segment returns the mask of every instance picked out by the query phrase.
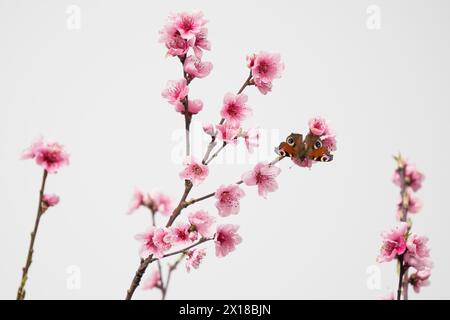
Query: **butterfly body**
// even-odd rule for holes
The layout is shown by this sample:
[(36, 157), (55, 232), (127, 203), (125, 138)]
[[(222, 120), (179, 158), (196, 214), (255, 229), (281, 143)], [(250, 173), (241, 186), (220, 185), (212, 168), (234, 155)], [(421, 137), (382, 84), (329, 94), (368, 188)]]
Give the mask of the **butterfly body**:
[(287, 137), (285, 142), (281, 142), (277, 150), (276, 150), (279, 155), (283, 156), (287, 156), (294, 159), (298, 159), (302, 161), (306, 159), (314, 161), (324, 162), (328, 162), (333, 160), (333, 155), (329, 151), (327, 147), (323, 145), (321, 138), (309, 132), (304, 139), (302, 134), (292, 133)]

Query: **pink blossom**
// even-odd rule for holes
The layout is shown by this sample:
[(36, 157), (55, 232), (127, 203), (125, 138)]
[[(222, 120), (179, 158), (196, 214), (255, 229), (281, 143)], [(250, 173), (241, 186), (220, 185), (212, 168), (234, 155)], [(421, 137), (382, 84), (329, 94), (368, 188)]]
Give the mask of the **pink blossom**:
[(336, 139), (334, 135), (330, 135), (323, 138), (322, 139), (323, 146), (327, 148), (329, 152), (332, 152), (337, 150), (337, 143)]
[(327, 133), (329, 129), (328, 130), (328, 126), (325, 120), (322, 118), (316, 117), (318, 118), (314, 118), (309, 121), (309, 128), (311, 133), (317, 136), (321, 136)]
[(213, 66), (211, 62), (203, 62), (198, 58), (195, 56), (190, 55), (192, 56), (187, 57), (184, 63), (184, 71), (188, 74), (189, 74), (191, 78), (203, 78), (209, 75), (213, 67)]
[(44, 144), (43, 137), (41, 136), (39, 136), (31, 145), (28, 149), (24, 150), (21, 157), (22, 160), (32, 159), (36, 158), (42, 148), (44, 148)]
[(143, 284), (142, 288), (145, 290), (149, 290), (161, 286), (161, 278), (159, 270), (156, 267), (151, 273), (149, 277)]
[(50, 207), (54, 206), (58, 204), (60, 200), (59, 196), (58, 196), (54, 194), (44, 194), (43, 198), (42, 200), (45, 207)]
[(423, 258), (413, 254), (408, 251), (404, 254), (404, 259), (405, 265), (412, 267), (419, 271), (427, 269), (431, 269), (433, 266), (432, 260), (427, 257), (423, 257)]
[(138, 234), (134, 238), (142, 243), (140, 250), (140, 256), (145, 259), (151, 254), (155, 255), (157, 258), (161, 258), (165, 254), (163, 253), (168, 250), (172, 247), (170, 240), (171, 240), (170, 235), (167, 228), (160, 228), (150, 227), (146, 232)]
[(214, 224), (215, 220), (216, 219), (212, 216), (208, 215), (207, 211), (200, 210), (196, 212), (192, 212), (188, 215), (188, 219), (192, 226), (194, 226), (196, 231), (203, 237), (207, 238), (211, 237), (210, 227)]
[(265, 52), (261, 52), (255, 56), (252, 68), (252, 73), (254, 78), (260, 80), (261, 82), (268, 83), (272, 82), (275, 78), (280, 78), (283, 70), (284, 70), (284, 65), (279, 54)]
[(429, 254), (430, 250), (428, 247), (428, 238), (423, 236), (419, 236), (415, 234), (413, 234), (408, 238), (407, 243), (407, 248), (409, 253), (421, 258), (429, 257)]
[(55, 142), (44, 144), (42, 137), (39, 137), (22, 155), (21, 159), (35, 159), (36, 163), (49, 173), (55, 173), (63, 166), (69, 164), (69, 155), (65, 152), (64, 147), (60, 144)]
[(45, 148), (41, 149), (39, 153), (36, 158), (36, 163), (44, 168), (47, 172), (52, 173), (56, 173), (59, 168), (65, 165), (69, 165), (69, 155), (64, 151), (63, 146), (57, 143), (49, 143)]
[(388, 262), (394, 259), (398, 255), (405, 253), (406, 249), (406, 236), (408, 229), (407, 223), (402, 222), (394, 229), (388, 232), (384, 232), (382, 235), (383, 239), (383, 244), (381, 248), (380, 253), (377, 259), (378, 262)]
[(268, 94), (267, 93), (272, 91), (272, 82), (264, 82), (259, 79), (253, 79), (254, 83), (260, 92), (264, 95)]
[(231, 252), (235, 250), (236, 246), (237, 245), (242, 242), (242, 238), (237, 233), (239, 226), (230, 224), (224, 225), (218, 225), (216, 233), (215, 242), (216, 256), (223, 257), (227, 255)]
[(206, 250), (202, 248), (203, 249), (194, 249), (187, 252), (187, 256), (186, 267), (187, 271), (190, 272), (191, 268), (198, 269), (201, 262), (205, 256), (206, 254)]
[[(201, 100), (197, 99), (193, 100), (188, 100), (188, 113), (192, 114), (196, 114), (200, 112), (203, 108), (203, 103)], [(185, 110), (184, 104), (180, 101), (179, 102), (175, 104), (175, 110), (180, 113), (183, 114), (184, 114)]]
[(163, 193), (159, 192), (152, 192), (149, 196), (151, 200), (151, 205), (154, 210), (164, 215), (168, 215), (172, 213), (173, 206), (172, 203), (172, 199), (168, 196)]
[(224, 142), (232, 144), (236, 144), (237, 143), (237, 139), (239, 132), (239, 127), (231, 124), (227, 122), (223, 123), (225, 124), (220, 124), (216, 125), (216, 127), (218, 131), (218, 138)]
[(208, 176), (209, 170), (207, 166), (197, 161), (194, 157), (190, 156), (188, 156), (184, 162), (185, 168), (180, 174), (179, 174), (182, 179), (189, 180), (195, 185), (199, 184), (200, 183)]
[(166, 24), (160, 32), (160, 37), (159, 41), (165, 44), (165, 45), (168, 50), (167, 55), (176, 56), (181, 56), (187, 53), (189, 46), (189, 42), (183, 39), (180, 35), (176, 27), (171, 24)]
[(276, 191), (278, 188), (278, 184), (275, 179), (280, 173), (281, 169), (275, 166), (271, 166), (266, 163), (260, 162), (255, 166), (253, 170), (243, 174), (242, 178), (245, 184), (250, 186), (253, 185), (258, 185), (258, 194), (266, 199), (267, 193)]
[[(422, 203), (419, 198), (415, 197), (413, 193), (410, 189), (407, 189), (406, 194), (408, 206), (407, 209), (409, 213), (417, 213), (420, 211), (422, 207)], [(403, 200), (401, 195), (400, 198), (398, 205), (399, 211), (399, 215), (397, 216), (402, 217)]]
[(218, 210), (221, 217), (225, 217), (234, 214), (234, 215), (238, 214), (240, 209), (240, 205), (239, 200), (246, 194), (238, 185), (234, 184), (229, 186), (221, 185), (215, 193), (215, 196), (218, 200), (215, 205)]
[(248, 107), (246, 103), (248, 99), (246, 95), (242, 93), (237, 95), (230, 93), (226, 93), (223, 100), (223, 105), (221, 110), (221, 114), (222, 118), (226, 119), (231, 125), (239, 126), (242, 121), (252, 114), (252, 110)]
[(167, 82), (167, 84), (166, 88), (162, 92), (162, 97), (163, 97), (168, 100), (169, 103), (172, 104), (176, 105), (177, 104), (186, 97), (189, 91), (189, 88), (185, 79), (181, 79), (179, 80), (171, 80)]
[(245, 131), (244, 136), (245, 146), (246, 144), (247, 150), (251, 153), (253, 153), (254, 149), (258, 147), (259, 147), (259, 143), (260, 133), (258, 128), (252, 128)]
[(257, 87), (261, 93), (266, 94), (271, 91), (272, 87), (272, 81), (276, 78), (281, 77), (281, 74), (284, 69), (284, 65), (279, 54), (269, 53), (265, 52), (261, 52), (255, 56), (251, 55), (247, 57), (247, 65), (251, 68), (253, 77), (253, 82)]
[[(405, 163), (405, 182), (407, 186), (411, 188), (414, 192), (418, 191), (421, 187), (422, 183), (424, 179), (425, 178), (423, 174), (416, 169), (416, 167), (410, 164)], [(401, 187), (401, 179), (400, 174), (398, 170), (395, 171), (393, 180), (395, 184)]]
[(431, 271), (428, 269), (423, 271), (419, 271), (415, 273), (410, 276), (409, 281), (412, 285), (414, 290), (416, 293), (420, 293), (421, 288), (429, 285), (430, 283), (429, 278), (431, 275)]
[(298, 166), (302, 167), (311, 168), (313, 164), (313, 161), (310, 159), (306, 158), (302, 160), (297, 158), (292, 158), (292, 161)]
[(199, 58), (203, 57), (202, 56), (202, 49), (205, 50), (211, 50), (211, 45), (208, 39), (207, 38), (208, 34), (208, 30), (206, 28), (202, 28), (199, 33), (197, 33), (193, 47), (192, 45), (195, 55)]
[(171, 235), (168, 228), (156, 228), (154, 232), (153, 241), (154, 245), (158, 248), (158, 252), (154, 254), (159, 257), (166, 251), (170, 249), (172, 246), (171, 239)]
[(200, 11), (196, 11), (191, 13), (185, 12), (178, 13), (173, 15), (169, 16), (169, 23), (173, 25), (177, 30), (182, 38), (188, 40), (193, 39), (195, 42), (196, 37), (202, 32), (203, 28), (207, 21), (204, 17), (203, 13)]
[(213, 136), (215, 135), (215, 131), (214, 126), (210, 123), (203, 123), (202, 127), (204, 132), (208, 135)]
[(127, 214), (131, 214), (135, 211), (142, 205), (144, 205), (144, 195), (141, 191), (137, 190), (134, 193), (132, 198), (130, 202), (129, 208), (127, 212)]
[(155, 233), (155, 229), (154, 227), (150, 227), (146, 232), (138, 234), (134, 238), (142, 243), (142, 244), (139, 251), (140, 253), (141, 258), (145, 259), (146, 258), (151, 254), (153, 254), (157, 256), (157, 257), (161, 257), (163, 254), (154, 242), (153, 238)]
[(255, 62), (256, 56), (256, 54), (252, 53), (254, 54), (250, 54), (246, 56), (246, 62), (247, 66), (249, 69), (253, 68)]
[(190, 230), (190, 224), (184, 223), (179, 223), (179, 224), (170, 228), (170, 233), (171, 241), (173, 245), (180, 244), (184, 244), (192, 242), (192, 240), (196, 238), (190, 233), (194, 233), (194, 232)]

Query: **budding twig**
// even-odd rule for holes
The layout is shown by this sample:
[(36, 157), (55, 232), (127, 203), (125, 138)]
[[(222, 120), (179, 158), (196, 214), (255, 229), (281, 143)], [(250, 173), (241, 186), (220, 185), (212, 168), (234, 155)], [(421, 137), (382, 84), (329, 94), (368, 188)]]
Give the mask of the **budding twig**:
[(28, 279), (28, 272), (31, 265), (34, 251), (34, 245), (41, 217), (44, 212), (43, 201), (45, 187), (46, 181), (48, 174), (47, 170), (44, 170), (42, 180), (41, 186), (39, 194), (39, 200), (36, 218), (33, 230), (31, 233), (31, 237), (27, 257), (26, 262), (24, 267), (22, 270), (22, 275), (21, 282), (18, 289), (17, 293), (16, 300), (24, 300), (26, 292), (25, 291), (25, 286)]

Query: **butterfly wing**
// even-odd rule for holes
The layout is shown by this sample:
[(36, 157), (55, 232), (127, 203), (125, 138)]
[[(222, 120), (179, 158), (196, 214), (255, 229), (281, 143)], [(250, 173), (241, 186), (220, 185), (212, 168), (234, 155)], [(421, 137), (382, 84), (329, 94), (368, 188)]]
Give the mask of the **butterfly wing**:
[(303, 136), (300, 134), (292, 133), (287, 137), (285, 142), (281, 142), (278, 148), (277, 152), (279, 155), (286, 156), (293, 158), (299, 158), (304, 152)]
[(311, 160), (315, 161), (324, 162), (328, 162), (333, 160), (333, 155), (329, 152), (328, 148), (324, 146), (322, 141), (319, 136), (314, 135), (310, 133), (306, 136), (305, 140), (306, 150), (306, 157)]

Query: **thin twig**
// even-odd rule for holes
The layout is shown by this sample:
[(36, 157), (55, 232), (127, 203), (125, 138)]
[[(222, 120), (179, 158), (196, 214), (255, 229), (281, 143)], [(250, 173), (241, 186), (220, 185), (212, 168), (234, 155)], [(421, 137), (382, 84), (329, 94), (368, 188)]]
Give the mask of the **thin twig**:
[(224, 141), (221, 147), (203, 164), (208, 165), (216, 156), (217, 158), (217, 156), (220, 152), (221, 151), (226, 147), (227, 143), (227, 142)]
[(199, 245), (212, 240), (215, 238), (213, 237), (209, 238), (202, 238), (198, 241), (184, 248), (164, 255), (160, 258), (153, 258), (151, 262), (155, 261), (156, 260), (163, 259), (172, 256), (182, 253), (183, 253)]
[[(184, 203), (184, 208), (186, 208), (191, 205), (193, 205), (193, 204), (210, 198), (214, 196), (215, 196), (215, 192), (212, 192), (201, 197), (192, 199)], [(286, 157), (284, 156), (278, 156), (272, 161), (267, 165), (272, 166), (274, 165)], [(243, 184), (243, 180), (240, 180), (235, 183), (237, 185)]]
[(26, 262), (24, 267), (22, 270), (22, 276), (20, 285), (17, 292), (16, 300), (24, 300), (26, 292), (25, 291), (25, 287), (28, 277), (28, 271), (31, 265), (34, 251), (34, 245), (41, 217), (45, 210), (43, 206), (43, 199), (46, 181), (48, 174), (47, 170), (44, 170), (39, 195), (39, 200), (36, 218), (33, 230), (31, 233), (31, 238), (28, 251)]
[[(170, 265), (169, 266), (168, 273), (166, 281), (166, 286), (164, 287), (163, 285), (162, 296), (161, 300), (165, 300), (166, 299), (167, 291), (169, 286), (172, 273), (174, 272), (181, 261), (182, 261), (185, 255), (184, 253), (180, 255), (180, 256), (175, 262), (174, 264)], [(162, 280), (162, 277), (161, 278)]]
[[(215, 153), (217, 154), (208, 161), (209, 155), (215, 147), (216, 143), (215, 144), (216, 139), (216, 135), (211, 135), (211, 140), (207, 148), (207, 150), (204, 157), (203, 158), (202, 163), (205, 165), (209, 164), (210, 161), (217, 156), (218, 152)], [(245, 89), (245, 88), (251, 84), (251, 81), (253, 76), (251, 70), (248, 77), (245, 81), (241, 87), (238, 91), (237, 94), (241, 94)], [(225, 122), (225, 118), (222, 118), (219, 123), (221, 125)], [(219, 152), (224, 148), (226, 144), (224, 143), (220, 149)]]
[(212, 151), (216, 145), (218, 143), (215, 141), (215, 137), (212, 137), (212, 141), (208, 144), (207, 150), (202, 160), (202, 164), (206, 165), (207, 163), (207, 161)]

